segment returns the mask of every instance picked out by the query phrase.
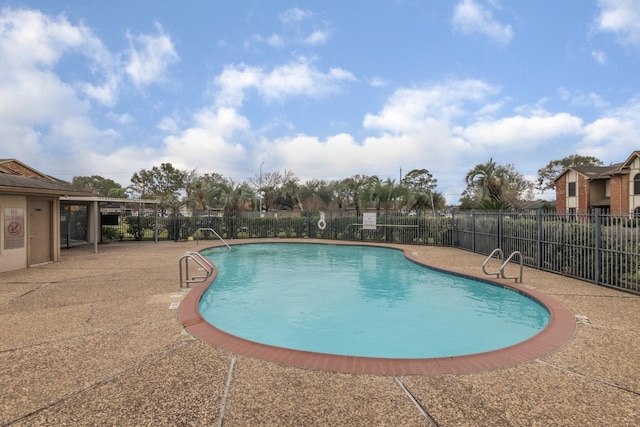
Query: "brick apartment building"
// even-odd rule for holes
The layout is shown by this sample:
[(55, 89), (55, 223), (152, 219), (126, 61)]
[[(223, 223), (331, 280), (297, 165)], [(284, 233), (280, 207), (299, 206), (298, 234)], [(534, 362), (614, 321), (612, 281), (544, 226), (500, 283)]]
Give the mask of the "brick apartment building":
[(566, 169), (555, 179), (556, 189), (556, 209), (558, 213), (572, 215), (588, 212), (596, 208), (600, 208), (612, 215), (631, 215), (640, 216), (640, 151), (635, 150), (626, 161), (607, 166), (585, 167), (570, 167)]

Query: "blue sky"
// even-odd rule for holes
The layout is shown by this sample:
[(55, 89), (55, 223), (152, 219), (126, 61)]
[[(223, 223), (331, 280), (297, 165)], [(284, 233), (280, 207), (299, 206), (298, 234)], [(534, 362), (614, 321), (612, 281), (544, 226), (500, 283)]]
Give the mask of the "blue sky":
[(492, 158), (500, 164), (514, 164), (517, 170), (531, 179), (549, 162), (573, 154), (596, 156), (606, 163), (625, 161), (631, 152), (640, 148), (640, 2), (635, 0), (540, 0), (533, 2), (493, 0), (426, 1), (412, 0), (358, 2), (310, 1), (159, 2), (147, 0), (41, 1), (3, 1), (0, 10), (0, 158), (15, 158), (53, 176), (68, 180), (80, 175), (100, 175), (128, 186), (132, 173), (168, 162), (176, 167), (201, 173), (216, 172), (237, 181), (253, 178), (260, 172), (291, 170), (302, 179), (341, 179), (357, 173), (396, 179), (414, 168), (426, 168), (433, 174), (448, 202), (456, 204), (464, 187), (464, 175), (474, 166)]

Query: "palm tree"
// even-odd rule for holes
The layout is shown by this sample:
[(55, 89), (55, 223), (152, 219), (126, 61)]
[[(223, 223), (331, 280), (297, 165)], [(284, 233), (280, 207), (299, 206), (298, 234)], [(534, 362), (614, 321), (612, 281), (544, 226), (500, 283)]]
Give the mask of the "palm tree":
[(211, 191), (210, 200), (212, 204), (216, 204), (222, 207), (226, 213), (231, 215), (246, 209), (246, 205), (252, 201), (255, 195), (249, 184), (244, 182), (235, 184), (233, 180), (229, 179), (218, 183)]
[(498, 165), (491, 159), (486, 163), (477, 165), (466, 174), (465, 181), (468, 187), (469, 193), (477, 193), (480, 203), (488, 207), (493, 207), (505, 205), (502, 194), (502, 187), (508, 175), (507, 169), (502, 166)]
[(245, 182), (237, 184), (230, 180), (224, 180), (216, 185), (211, 192), (211, 205), (217, 204), (223, 207), (227, 225), (227, 229), (231, 233), (230, 237), (234, 238), (237, 237), (237, 229), (233, 225), (233, 217), (239, 212), (247, 209), (247, 205), (251, 203), (255, 198), (255, 194), (249, 184)]
[(344, 195), (350, 199), (354, 206), (356, 210), (356, 215), (360, 217), (360, 203), (362, 196), (362, 194), (371, 179), (371, 178), (365, 175), (356, 174), (349, 178), (344, 179), (342, 182), (344, 186)]
[(281, 188), (283, 197), (289, 196), (294, 203), (298, 204), (301, 214), (304, 210), (300, 196), (300, 191), (301, 187), (299, 178), (292, 171), (286, 170), (284, 176), (283, 183)]
[(207, 207), (207, 203), (206, 201), (212, 189), (211, 183), (200, 177), (198, 177), (191, 181), (187, 187), (187, 195), (184, 202), (195, 212), (205, 211)]
[(432, 211), (435, 211), (435, 205), (433, 200), (432, 200), (434, 196), (431, 190), (421, 187), (415, 188), (408, 188), (408, 196), (406, 201), (406, 205), (407, 210), (412, 211), (417, 211), (419, 217), (421, 215), (422, 211), (428, 209), (432, 209)]
[(395, 203), (403, 198), (407, 194), (406, 189), (403, 185), (396, 185), (395, 181), (390, 179), (382, 180), (377, 177), (373, 177), (363, 193), (363, 199), (374, 202), (377, 211), (379, 212), (381, 208), (384, 208), (386, 215), (392, 207), (395, 207)]

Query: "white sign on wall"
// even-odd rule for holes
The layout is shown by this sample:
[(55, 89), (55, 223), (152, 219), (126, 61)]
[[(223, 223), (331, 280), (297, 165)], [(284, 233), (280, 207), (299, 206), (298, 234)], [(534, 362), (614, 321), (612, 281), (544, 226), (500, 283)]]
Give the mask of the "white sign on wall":
[(376, 224), (377, 222), (376, 217), (376, 213), (363, 213), (363, 229), (368, 230), (376, 230)]

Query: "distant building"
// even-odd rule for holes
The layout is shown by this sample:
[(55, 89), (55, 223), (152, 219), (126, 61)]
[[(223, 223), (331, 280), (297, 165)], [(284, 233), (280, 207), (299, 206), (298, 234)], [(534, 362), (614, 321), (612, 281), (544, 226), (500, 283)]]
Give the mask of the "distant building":
[(556, 191), (556, 209), (558, 213), (572, 215), (588, 212), (596, 208), (600, 208), (613, 215), (631, 215), (640, 216), (640, 151), (634, 151), (626, 161), (607, 166), (585, 167), (570, 167), (566, 169), (555, 179)]

